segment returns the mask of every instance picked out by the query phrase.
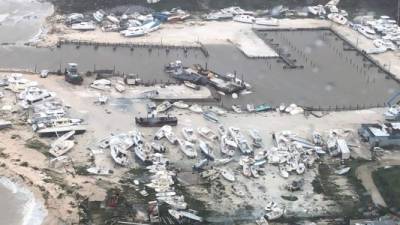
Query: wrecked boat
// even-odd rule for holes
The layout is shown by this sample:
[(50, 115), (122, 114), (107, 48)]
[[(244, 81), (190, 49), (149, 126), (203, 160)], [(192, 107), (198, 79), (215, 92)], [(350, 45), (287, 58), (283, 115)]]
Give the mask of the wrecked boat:
[(237, 148), (238, 147), (237, 144), (226, 135), (223, 135), (221, 138), (221, 144), (220, 142), (221, 148), (221, 153), (222, 153), (231, 157), (234, 155)]
[(223, 177), (227, 180), (231, 182), (234, 182), (235, 181), (235, 177), (233, 172), (226, 169), (220, 169), (220, 172), (222, 176)]
[(196, 105), (198, 104), (194, 104), (190, 106), (189, 109), (191, 111), (197, 113), (202, 113), (203, 111), (201, 107), (202, 106)]
[(168, 101), (165, 101), (163, 102), (156, 107), (156, 110), (158, 113), (165, 112), (170, 109), (173, 105)]
[(199, 147), (201, 151), (206, 157), (207, 158), (212, 161), (215, 159), (214, 152), (213, 154), (213, 149), (210, 143), (200, 140), (199, 143)]
[(174, 126), (176, 126), (178, 122), (178, 121), (177, 117), (171, 116), (154, 116), (150, 117), (135, 117), (135, 120), (136, 124), (137, 124), (144, 127), (161, 127), (165, 125)]
[(196, 136), (193, 128), (185, 127), (183, 128), (182, 129), (182, 134), (186, 141), (188, 141), (193, 143), (197, 142), (197, 138)]
[(125, 135), (117, 135), (119, 136), (114, 136), (110, 138), (110, 145), (111, 155), (115, 162), (120, 165), (124, 166), (128, 165), (128, 148), (129, 148), (133, 145), (133, 141), (132, 140), (129, 136)]
[(206, 139), (210, 141), (213, 141), (218, 139), (218, 137), (212, 130), (207, 127), (200, 127), (202, 128), (198, 128), (197, 130), (200, 135)]
[(215, 123), (219, 123), (219, 120), (216, 114), (210, 111), (205, 111), (207, 112), (203, 112), (203, 116), (205, 119)]
[(69, 151), (74, 147), (74, 141), (70, 140), (67, 139), (70, 139), (75, 133), (75, 131), (71, 131), (63, 135), (54, 142), (51, 145), (51, 149), (50, 147), (49, 153), (55, 157), (58, 157), (63, 155)]
[(187, 157), (192, 158), (196, 158), (197, 156), (197, 152), (195, 148), (195, 146), (192, 142), (186, 141), (178, 140), (179, 145), (181, 150)]
[(250, 145), (244, 137), (239, 128), (234, 127), (230, 127), (229, 129), (229, 133), (232, 137), (236, 143), (239, 149), (242, 153), (243, 154), (250, 154), (254, 151), (253, 150)]
[(190, 106), (182, 101), (176, 101), (178, 102), (175, 102), (174, 101), (173, 106), (180, 109), (188, 109), (189, 107)]

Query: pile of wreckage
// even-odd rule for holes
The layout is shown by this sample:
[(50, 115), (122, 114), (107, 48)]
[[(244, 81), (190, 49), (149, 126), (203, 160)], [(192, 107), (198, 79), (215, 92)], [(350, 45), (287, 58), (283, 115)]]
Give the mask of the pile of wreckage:
[(307, 7), (308, 11), (310, 14), (324, 19), (327, 18), (332, 21), (338, 24), (342, 25), (346, 25), (348, 22), (348, 14), (345, 10), (339, 9), (338, 9), (337, 5), (339, 4), (340, 0), (332, 0), (327, 3), (327, 4), (323, 5), (311, 6)]
[[(164, 204), (168, 205), (168, 212), (172, 217), (178, 221), (187, 220), (192, 220), (200, 222), (204, 220), (200, 217), (192, 210), (188, 209), (188, 204), (186, 203), (183, 195), (178, 195), (175, 190), (173, 185), (175, 184), (174, 177), (176, 174), (175, 172), (168, 170), (167, 159), (153, 164), (145, 168), (152, 174), (150, 177), (150, 182), (145, 185), (147, 187), (153, 189), (156, 193), (156, 198), (158, 205)], [(147, 195), (146, 190), (142, 190), (142, 195)]]
[(288, 8), (280, 5), (275, 7), (270, 10), (266, 9), (267, 10), (248, 11), (236, 6), (229, 7), (221, 9), (216, 11), (212, 11), (209, 13), (202, 16), (203, 19), (208, 21), (215, 20), (232, 20), (236, 22), (252, 24), (263, 26), (279, 26), (279, 18), (290, 17), (308, 17), (308, 11), (295, 10), (291, 10)]
[(166, 22), (176, 22), (185, 20), (190, 17), (190, 14), (178, 8), (171, 9), (173, 10), (143, 15), (137, 12), (127, 14), (128, 10), (123, 14), (119, 16), (111, 13), (107, 13), (103, 10), (98, 10), (91, 15), (85, 15), (78, 13), (73, 13), (67, 16), (65, 23), (73, 29), (83, 31), (95, 30), (98, 24), (103, 32), (119, 32), (126, 37), (133, 37), (142, 36), (159, 29), (161, 27), (161, 23)]
[[(28, 79), (23, 78), (22, 74), (14, 73), (9, 75), (3, 81), (4, 85), (9, 90), (16, 93), (18, 104), (22, 109), (27, 111), (29, 116), (27, 122), (31, 125), (33, 130), (40, 136), (57, 136), (58, 138), (51, 144), (49, 152), (53, 157), (59, 157), (71, 150), (74, 146), (74, 141), (71, 140), (75, 134), (86, 132), (86, 128), (83, 124), (83, 120), (70, 118), (67, 115), (67, 107), (62, 104), (63, 103), (55, 98), (56, 94), (45, 89), (38, 87), (36, 82), (29, 81)], [(11, 126), (11, 123), (2, 122), (2, 127), (7, 127)]]
[(396, 51), (400, 45), (400, 28), (397, 24), (396, 20), (392, 19), (388, 16), (380, 16), (377, 20), (373, 17), (369, 16), (364, 16), (358, 20), (360, 20), (358, 24), (354, 24), (353, 28), (367, 38), (373, 40), (373, 45), (374, 43), (375, 48), (369, 49), (366, 52), (370, 54), (376, 54), (385, 52), (389, 50)]
[[(260, 152), (254, 157), (256, 160), (267, 159), (268, 163), (279, 166), (280, 175), (285, 178), (289, 177), (290, 173), (303, 174), (307, 168), (312, 167), (314, 163), (318, 160), (320, 155), (324, 155), (328, 153), (331, 157), (341, 156), (342, 160), (350, 159), (350, 152), (349, 147), (344, 138), (339, 135), (339, 131), (331, 130), (325, 142), (320, 133), (314, 131), (312, 135), (312, 142), (289, 131), (278, 132), (273, 134), (273, 138), (275, 146), (271, 149)], [(341, 172), (337, 171), (338, 174), (343, 174), (349, 171), (346, 167)]]
[(279, 18), (292, 17), (308, 17), (309, 15), (314, 16), (325, 19), (326, 18), (332, 21), (341, 25), (344, 25), (348, 23), (348, 13), (344, 10), (338, 9), (337, 6), (340, 0), (331, 0), (325, 5), (310, 6), (305, 9), (307, 10), (291, 10), (288, 8), (281, 5), (275, 7), (270, 10), (252, 11), (248, 11), (236, 6), (221, 9), (217, 11), (213, 11), (209, 13), (202, 16), (204, 20), (232, 20), (236, 22), (252, 24), (260, 26), (279, 26)]
[[(107, 137), (98, 142), (96, 147), (102, 150), (109, 150), (112, 157), (116, 164), (123, 166), (131, 165), (130, 156), (138, 158), (146, 167), (147, 171), (151, 174), (149, 182), (144, 186), (154, 190), (157, 202), (157, 206), (166, 203), (170, 209), (168, 211), (176, 220), (180, 220), (184, 218), (198, 221), (202, 221), (202, 218), (187, 210), (188, 206), (184, 199), (184, 196), (177, 194), (173, 186), (175, 182), (173, 177), (176, 175), (175, 172), (168, 170), (169, 161), (163, 154), (166, 150), (165, 146), (154, 141), (149, 144), (144, 141), (143, 136), (139, 130), (134, 130), (127, 133), (122, 133)], [(92, 174), (105, 175), (109, 173), (107, 169), (95, 167), (90, 168)], [(164, 126), (162, 130), (163, 135), (169, 137), (168, 140), (178, 140), (171, 138), (171, 134), (168, 134), (170, 127)], [(150, 195), (145, 188), (139, 191), (141, 195), (146, 197)], [(138, 186), (140, 181), (135, 180)], [(175, 141), (171, 141), (171, 143), (175, 143)]]

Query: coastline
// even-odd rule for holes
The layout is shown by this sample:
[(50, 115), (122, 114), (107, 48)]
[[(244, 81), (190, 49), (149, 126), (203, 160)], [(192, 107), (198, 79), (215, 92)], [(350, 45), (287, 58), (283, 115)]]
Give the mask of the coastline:
[(11, 191), (16, 198), (24, 198), (24, 203), (22, 212), (23, 216), (21, 225), (39, 225), (43, 224), (44, 220), (47, 216), (47, 210), (44, 208), (43, 199), (38, 198), (41, 197), (36, 195), (21, 181), (16, 180), (15, 176), (10, 177), (2, 176), (0, 179), (0, 185)]

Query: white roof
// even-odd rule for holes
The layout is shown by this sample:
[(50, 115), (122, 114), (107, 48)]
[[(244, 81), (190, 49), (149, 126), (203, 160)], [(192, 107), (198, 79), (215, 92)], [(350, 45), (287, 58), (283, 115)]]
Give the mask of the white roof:
[(374, 136), (381, 137), (385, 137), (389, 136), (389, 133), (386, 132), (386, 130), (377, 128), (375, 127), (369, 127), (369, 129), (373, 134)]

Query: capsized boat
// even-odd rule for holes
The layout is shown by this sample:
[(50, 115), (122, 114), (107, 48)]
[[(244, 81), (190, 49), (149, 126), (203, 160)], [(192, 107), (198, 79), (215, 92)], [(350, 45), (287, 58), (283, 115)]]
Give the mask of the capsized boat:
[(204, 159), (203, 159), (197, 162), (193, 165), (193, 170), (201, 171), (206, 165), (208, 165), (209, 160), (206, 158)]
[(219, 123), (219, 120), (216, 114), (210, 111), (207, 111), (203, 113), (203, 117), (208, 120), (215, 123)]
[(210, 143), (200, 140), (199, 143), (199, 147), (201, 151), (209, 160), (213, 161), (215, 158), (213, 151), (213, 149)]

